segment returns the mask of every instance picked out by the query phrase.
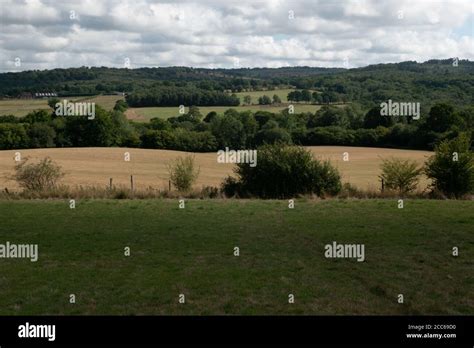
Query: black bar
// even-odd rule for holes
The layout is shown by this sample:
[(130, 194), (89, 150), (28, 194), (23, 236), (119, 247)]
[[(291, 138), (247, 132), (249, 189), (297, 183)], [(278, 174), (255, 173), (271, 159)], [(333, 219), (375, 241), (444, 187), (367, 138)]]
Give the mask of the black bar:
[[(282, 344), (378, 344), (428, 346), (437, 345), (474, 347), (474, 316), (277, 316), (214, 316), (208, 317), (186, 316), (94, 316), (90, 317), (80, 316), (22, 316), (8, 317), (2, 316), (0, 320), (0, 346), (3, 348), (15, 345), (100, 344), (123, 344), (127, 345), (148, 344), (225, 344), (233, 343)], [(19, 326), (28, 323), (38, 325), (55, 325), (55, 340), (50, 343), (47, 338), (18, 338)], [(407, 334), (456, 334), (456, 338), (407, 338)], [(408, 325), (418, 326), (417, 329), (408, 329)]]

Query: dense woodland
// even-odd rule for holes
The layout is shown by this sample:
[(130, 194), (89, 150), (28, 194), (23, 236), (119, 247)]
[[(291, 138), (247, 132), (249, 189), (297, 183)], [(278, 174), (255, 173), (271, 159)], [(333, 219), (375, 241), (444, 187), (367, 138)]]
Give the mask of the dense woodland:
[[(203, 152), (219, 150), (226, 146), (233, 148), (251, 148), (268, 143), (282, 143), (304, 145), (336, 145), (389, 147), (419, 149), (431, 149), (442, 140), (454, 138), (461, 132), (467, 132), (472, 138), (474, 127), (474, 63), (462, 60), (454, 67), (451, 60), (435, 60), (419, 64), (414, 62), (378, 65), (355, 69), (330, 69), (301, 67), (274, 69), (230, 69), (156, 68), (138, 69), (84, 68), (0, 74), (0, 91), (4, 96), (16, 96), (22, 92), (53, 91), (63, 96), (69, 94), (92, 94), (122, 91), (127, 93), (126, 102), (119, 101), (112, 112), (97, 107), (94, 121), (81, 117), (56, 117), (53, 110), (32, 112), (22, 119), (7, 115), (0, 116), (0, 149), (52, 147), (123, 146)], [(290, 86), (295, 88), (288, 95), (289, 101), (323, 105), (318, 111), (294, 114), (283, 105), (280, 113), (241, 111), (231, 108), (241, 101), (231, 93), (246, 90), (268, 90)], [(177, 116), (167, 120), (153, 119), (148, 123), (137, 123), (126, 120), (124, 113), (129, 106), (157, 106), (177, 106)], [(414, 120), (410, 117), (381, 116), (380, 103), (390, 99), (405, 102), (421, 102), (421, 120)], [(198, 106), (230, 106), (223, 114), (209, 113), (202, 116)], [(190, 106), (188, 114), (179, 115), (177, 105)], [(261, 97), (260, 104), (273, 103), (270, 98)], [(347, 103), (337, 107), (331, 104), (339, 102)]]
[(190, 87), (164, 86), (160, 86), (144, 90), (127, 95), (127, 102), (130, 107), (163, 106), (198, 105), (201, 106), (239, 106), (240, 100), (234, 94), (230, 95), (221, 91), (194, 88)]
[(236, 69), (207, 69), (180, 67), (128, 69), (108, 68), (104, 67), (59, 69), (40, 71), (13, 72), (0, 74), (0, 97), (15, 97), (24, 92), (55, 92), (62, 96), (123, 92), (129, 95), (130, 103), (134, 105), (149, 105), (164, 106), (160, 98), (164, 90), (169, 100), (178, 100), (183, 93), (195, 95), (190, 101), (203, 99), (207, 104), (194, 104), (205, 106), (212, 102), (221, 103), (220, 105), (235, 105), (233, 100), (226, 100), (219, 92), (238, 92), (250, 90), (266, 90), (291, 86), (297, 89), (317, 90), (330, 96), (330, 102), (356, 102), (368, 108), (388, 99), (420, 102), (426, 113), (435, 102), (446, 101), (458, 105), (474, 105), (474, 62), (459, 60), (457, 66), (453, 66), (453, 59), (433, 60), (422, 63), (408, 61), (403, 63), (373, 65), (355, 69), (313, 68), (309, 67)]

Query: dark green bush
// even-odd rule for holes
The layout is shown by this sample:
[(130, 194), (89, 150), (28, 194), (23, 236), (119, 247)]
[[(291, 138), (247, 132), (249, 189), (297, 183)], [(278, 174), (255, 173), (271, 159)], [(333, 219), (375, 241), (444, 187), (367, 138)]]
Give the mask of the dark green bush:
[[(252, 168), (249, 164), (239, 163), (235, 171), (239, 178), (238, 182), (241, 186), (240, 190), (247, 194), (263, 198), (289, 198), (304, 194), (315, 194), (322, 197), (326, 194), (335, 195), (340, 191), (341, 187), (340, 176), (336, 168), (327, 161), (322, 162), (318, 160), (314, 159), (311, 152), (301, 147), (278, 144), (274, 145), (265, 145), (257, 149), (257, 165)], [(230, 182), (233, 186), (236, 183)]]
[(53, 128), (44, 123), (34, 123), (29, 126), (28, 131), (28, 135), (30, 140), (29, 145), (30, 148), (44, 148), (55, 147), (55, 143), (54, 140), (56, 136), (56, 133)]
[(7, 149), (19, 149), (27, 147), (29, 143), (29, 139), (25, 128), (22, 124), (18, 124), (2, 123), (0, 126), (0, 149), (4, 150)]
[(241, 197), (243, 196), (242, 191), (242, 186), (240, 182), (235, 178), (231, 176), (227, 176), (223, 181), (221, 185), (220, 191), (227, 197)]
[[(433, 180), (433, 188), (442, 192), (448, 196), (457, 198), (461, 197), (465, 194), (470, 193), (474, 191), (474, 158), (473, 154), (470, 150), (470, 137), (466, 134), (462, 134), (458, 137), (451, 140), (444, 140), (435, 149), (435, 155), (429, 158), (426, 164), (426, 175)], [(455, 160), (457, 154), (457, 161)]]

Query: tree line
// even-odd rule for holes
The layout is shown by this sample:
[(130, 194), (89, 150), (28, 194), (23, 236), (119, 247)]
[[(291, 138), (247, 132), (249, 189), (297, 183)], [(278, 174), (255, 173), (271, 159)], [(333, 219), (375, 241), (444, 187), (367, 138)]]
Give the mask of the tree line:
[(432, 150), (436, 145), (446, 139), (451, 139), (463, 132), (468, 132), (474, 139), (474, 107), (458, 107), (445, 103), (437, 103), (419, 120), (403, 117), (381, 116), (380, 107), (374, 107), (365, 112), (357, 104), (351, 104), (340, 107), (325, 105), (313, 113), (309, 112), (292, 115), (287, 108), (276, 114), (264, 111), (240, 111), (230, 108), (220, 115), (213, 111), (203, 116), (198, 107), (190, 107), (188, 112), (177, 116), (166, 120), (154, 118), (148, 123), (138, 123), (127, 120), (124, 114), (127, 104), (119, 100), (113, 110), (109, 112), (97, 106), (94, 120), (89, 120), (85, 117), (58, 117), (50, 110), (35, 111), (22, 118), (11, 116), (0, 116), (0, 149), (42, 148), (55, 147), (123, 146), (201, 152), (210, 152), (229, 147), (235, 149), (254, 148), (261, 145), (279, 143), (310, 146), (319, 145), (333, 145), (383, 147)]
[(126, 98), (127, 104), (133, 107), (162, 106), (198, 105), (205, 106), (238, 106), (240, 103), (240, 99), (233, 94), (230, 95), (226, 93), (218, 91), (211, 91), (190, 87), (186, 87), (162, 86), (164, 87), (155, 88), (151, 90), (148, 89), (127, 95)]

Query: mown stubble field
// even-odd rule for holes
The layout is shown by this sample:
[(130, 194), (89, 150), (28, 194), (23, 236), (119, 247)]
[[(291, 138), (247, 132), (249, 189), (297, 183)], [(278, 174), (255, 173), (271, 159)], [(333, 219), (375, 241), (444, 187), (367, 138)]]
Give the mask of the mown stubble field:
[[(30, 157), (32, 161), (48, 156), (61, 165), (66, 174), (63, 180), (63, 184), (74, 185), (108, 185), (111, 177), (115, 185), (130, 185), (130, 175), (134, 175), (135, 187), (144, 189), (150, 187), (161, 189), (167, 188), (169, 176), (166, 165), (171, 161), (187, 153), (177, 151), (128, 148), (53, 148), (49, 149), (8, 150), (0, 151), (0, 187), (17, 188), (16, 183), (8, 179), (14, 172), (14, 155), (18, 150), (23, 157)], [(342, 175), (342, 181), (351, 183), (363, 189), (380, 189), (379, 177), (381, 160), (392, 156), (416, 160), (421, 166), (432, 153), (427, 151), (336, 146), (316, 146), (309, 147), (315, 156), (322, 159), (330, 159), (339, 169)], [(232, 174), (233, 164), (225, 164), (217, 163), (217, 153), (195, 153), (196, 164), (200, 167), (200, 174), (195, 186), (199, 188), (204, 185), (219, 186), (225, 176)], [(420, 189), (426, 188), (428, 181), (424, 177), (420, 182)], [(124, 162), (124, 152), (129, 152), (131, 156), (130, 162)], [(343, 152), (348, 152), (349, 161), (343, 161)]]

